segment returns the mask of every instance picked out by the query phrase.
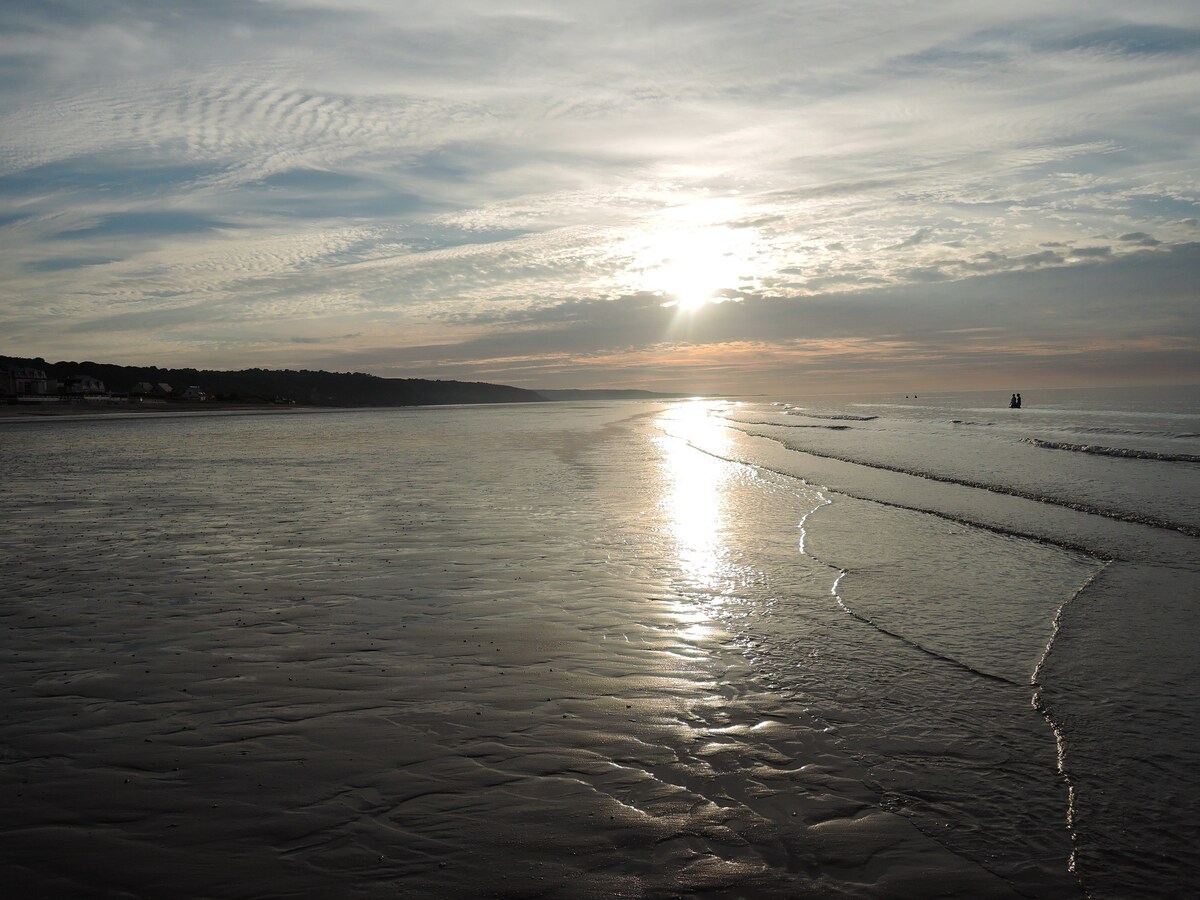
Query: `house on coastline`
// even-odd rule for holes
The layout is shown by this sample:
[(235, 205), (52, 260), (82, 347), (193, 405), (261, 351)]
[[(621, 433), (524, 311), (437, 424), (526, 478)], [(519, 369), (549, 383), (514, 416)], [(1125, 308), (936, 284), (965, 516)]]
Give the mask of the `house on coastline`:
[[(45, 371), (28, 367), (10, 365), (0, 368), (0, 396), (10, 397), (29, 396), (44, 396), (51, 392), (51, 383), (47, 377)], [(52, 386), (57, 389), (57, 383)]]
[(171, 385), (164, 383), (152, 383), (143, 381), (136, 384), (130, 390), (130, 397), (139, 402), (153, 401), (161, 402), (169, 398), (186, 401), (206, 401), (212, 398), (207, 391), (196, 385), (191, 385), (179, 393), (175, 393)]
[(173, 388), (168, 383), (152, 383), (143, 381), (134, 385), (129, 392), (131, 397), (144, 398), (163, 398), (170, 397), (173, 393)]
[(103, 381), (96, 377), (82, 373), (69, 375), (61, 382), (47, 376), (44, 370), (26, 366), (8, 364), (0, 366), (0, 401), (12, 404), (37, 404), (67, 402), (85, 402), (123, 400), (124, 396), (115, 396), (108, 391)]
[(92, 397), (107, 396), (107, 391), (104, 384), (100, 379), (84, 374), (74, 374), (67, 377), (62, 387), (62, 393), (74, 396)]
[(0, 357), (0, 404), (105, 404), (130, 402), (163, 405), (170, 401), (203, 402), (213, 399), (213, 395), (199, 385), (191, 385), (179, 393), (167, 382), (138, 381), (126, 392), (123, 385), (119, 391), (111, 391), (99, 376), (87, 372), (71, 371), (77, 363), (58, 363), (54, 369), (31, 366), (30, 362), (43, 363), (42, 359), (26, 360)]

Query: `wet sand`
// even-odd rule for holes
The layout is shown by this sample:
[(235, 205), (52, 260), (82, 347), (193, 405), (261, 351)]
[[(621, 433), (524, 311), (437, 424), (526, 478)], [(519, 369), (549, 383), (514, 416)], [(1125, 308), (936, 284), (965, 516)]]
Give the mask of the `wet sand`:
[[(6, 615), (4, 796), (5, 832), (6, 882), (34, 896), (505, 896), (615, 896), (761, 889), (776, 897), (800, 862), (819, 883), (823, 865), (878, 895), (911, 896), (914, 857), (936, 866), (938, 888), (986, 889), (983, 874), (941, 857), (905, 820), (879, 811), (871, 794), (794, 711), (747, 694), (737, 668), (709, 674), (705, 649), (682, 645), (663, 626), (640, 626), (629, 642), (583, 631), (566, 620), (531, 627), (498, 610), (460, 610), (451, 622), (436, 612), (410, 612), (393, 625), (385, 604), (295, 598), (264, 579), (209, 588), (201, 600), (159, 590), (115, 614), (99, 611), (106, 592), (141, 593), (137, 580), (72, 592), (53, 588), (54, 609)], [(335, 585), (313, 584), (312, 591), (328, 598)]]
[[(467, 445), (473, 431), (444, 414), (385, 453), (390, 433), (377, 414), (293, 419), (302, 429), (240, 419), (182, 420), (132, 431), (121, 423), (69, 424), (47, 445), (43, 429), (7, 432), (0, 661), (0, 805), (5, 823), (0, 863), (8, 897), (1011, 897), (1018, 889), (884, 807), (879, 786), (799, 697), (772, 690), (753, 670), (736, 608), (710, 615), (705, 606), (737, 599), (700, 581), (682, 588), (658, 460), (646, 457), (645, 423), (604, 425), (582, 444), (572, 432), (490, 431), (487, 461)], [(824, 593), (836, 574), (815, 566), (810, 576)], [(784, 509), (780, 527), (794, 528), (793, 510)]]

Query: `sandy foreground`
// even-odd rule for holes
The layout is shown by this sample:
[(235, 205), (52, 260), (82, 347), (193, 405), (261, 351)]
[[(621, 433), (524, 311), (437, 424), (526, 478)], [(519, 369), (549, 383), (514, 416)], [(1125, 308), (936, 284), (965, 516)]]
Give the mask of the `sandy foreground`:
[[(250, 575), (209, 578), (201, 599), (184, 578), (171, 590), (115, 579), (73, 592), (35, 582), (24, 615), (6, 610), (4, 734), (5, 865), (9, 896), (633, 896), (690, 893), (706, 896), (785, 896), (799, 860), (816, 886), (824, 870), (874, 896), (1003, 893), (980, 872), (945, 854), (898, 817), (878, 811), (873, 794), (821, 742), (819, 729), (796, 729), (794, 713), (745, 698), (744, 672), (727, 668), (718, 681), (695, 682), (701, 648), (680, 646), (663, 627), (638, 627), (635, 643), (621, 646), (582, 631), (566, 617), (531, 627), (509, 611), (460, 609), (452, 620), (425, 609), (392, 624), (385, 603), (351, 601), (336, 582), (310, 582), (316, 601)], [(104, 593), (117, 589), (133, 601), (104, 613)], [(338, 581), (363, 577), (349, 568)]]
[[(561, 507), (500, 451), (493, 471), (465, 475), (438, 444), (407, 443), (403, 458), (384, 458), (349, 422), (334, 435), (313, 431), (293, 452), (232, 420), (224, 431), (180, 421), (168, 433), (86, 428), (88, 447), (109, 466), (72, 465), (74, 447), (46, 451), (53, 481), (38, 479), (35, 465), (7, 469), (4, 578), (0, 587), (0, 807), (5, 821), (0, 862), (7, 897), (1015, 897), (1013, 885), (949, 851), (879, 803), (878, 790), (801, 703), (758, 682), (729, 629), (682, 602), (656, 560), (665, 527), (649, 507), (636, 529), (613, 529), (605, 468), (565, 439), (546, 468)], [(622, 468), (618, 446), (607, 453), (614, 473)], [(347, 447), (367, 447), (344, 468)], [(420, 465), (420, 479), (395, 473)]]

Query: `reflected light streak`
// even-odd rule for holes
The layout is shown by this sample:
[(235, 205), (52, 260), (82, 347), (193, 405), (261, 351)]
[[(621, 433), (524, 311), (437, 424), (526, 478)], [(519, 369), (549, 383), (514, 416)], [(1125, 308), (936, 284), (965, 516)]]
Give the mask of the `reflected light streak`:
[[(725, 490), (729, 472), (728, 464), (709, 453), (719, 454), (729, 446), (729, 433), (720, 423), (709, 416), (709, 411), (720, 404), (703, 401), (695, 401), (675, 406), (658, 421), (669, 437), (663, 441), (666, 488), (663, 504), (675, 543), (678, 564), (692, 586), (706, 592), (717, 592), (729, 578), (728, 551), (724, 542)], [(695, 610), (680, 614), (688, 620), (690, 633), (700, 627)]]

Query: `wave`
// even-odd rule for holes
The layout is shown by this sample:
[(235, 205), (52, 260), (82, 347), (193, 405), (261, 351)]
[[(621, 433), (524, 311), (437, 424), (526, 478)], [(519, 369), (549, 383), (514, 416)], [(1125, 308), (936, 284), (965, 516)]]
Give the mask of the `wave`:
[(1118, 428), (1105, 426), (1070, 426), (1056, 429), (1081, 434), (1103, 434), (1125, 436), (1154, 437), (1163, 437), (1173, 439), (1194, 439), (1200, 437), (1200, 434), (1193, 432), (1181, 432), (1145, 429)]
[(1055, 738), (1058, 773), (1068, 786), (1067, 826), (1072, 846), (1068, 869), (1078, 877), (1078, 853), (1080, 840), (1077, 828), (1077, 803), (1075, 779), (1066, 759), (1066, 730), (1062, 721), (1056, 717), (1047, 700), (1043, 680), (1043, 674), (1048, 659), (1055, 648), (1063, 628), (1064, 615), (1069, 605), (1079, 602), (1079, 598), (1101, 577), (1112, 563), (1107, 560), (1104, 565), (1090, 576), (1057, 610), (1052, 623), (1052, 632), (1030, 680), (1033, 690), (1032, 704), (1051, 728)]
[(845, 569), (834, 584), (834, 594), (837, 604), (846, 614), (888, 636), (901, 642), (918, 651), (942, 662), (950, 664), (982, 678), (1000, 682), (1018, 687), (1025, 687), (1021, 683), (1005, 676), (989, 672), (971, 665), (952, 656), (934, 650), (898, 632), (881, 625), (870, 617), (851, 608), (837, 591), (842, 578), (847, 573)]
[[(802, 538), (801, 543), (801, 552), (818, 562), (838, 572), (831, 589), (831, 593), (840, 609), (848, 615), (886, 635), (907, 645), (924, 654), (943, 662), (953, 665), (982, 678), (1001, 682), (1019, 687), (1024, 686), (1005, 676), (989, 672), (971, 665), (957, 658), (930, 648), (915, 640), (888, 628), (876, 621), (871, 617), (851, 607), (846, 601), (839, 589), (844, 578), (851, 572), (847, 569), (834, 566), (811, 552), (804, 547), (804, 526), (808, 518), (832, 502), (822, 494), (819, 494), (822, 504), (811, 511), (801, 521)], [(902, 508), (890, 503), (882, 503), (881, 505)], [(829, 491), (832, 493), (853, 496), (839, 491)], [(921, 512), (928, 512), (924, 510), (913, 510)]]
[(869, 415), (865, 416), (850, 414), (822, 414), (805, 412), (797, 410), (788, 410), (787, 415), (803, 416), (810, 418), (833, 420), (870, 421), (880, 418), (875, 415)]
[[(1101, 561), (1108, 561), (1113, 558), (1110, 554), (1080, 542), (1007, 526), (983, 519), (950, 513), (934, 508), (883, 499), (843, 487), (833, 488), (822, 486), (820, 492), (877, 504), (885, 507), (930, 515), (945, 521), (1006, 536), (1019, 538), (1076, 552)], [(814, 485), (802, 475), (758, 461), (738, 456), (727, 456), (685, 438), (679, 438), (691, 448), (710, 457), (729, 463), (746, 466), (759, 471), (769, 472), (787, 479), (794, 479), (805, 485)], [(820, 559), (803, 547), (803, 532), (801, 550), (811, 557), (837, 570), (838, 568)], [(776, 440), (765, 435), (758, 435), (768, 440)], [(733, 424), (739, 424), (734, 420), (729, 420)], [(1165, 526), (1174, 530), (1175, 526)]]
[(1036, 438), (1023, 438), (1021, 442), (1042, 448), (1084, 453), (1102, 456), (1175, 462), (1200, 463), (1200, 454), (1163, 453), (1154, 451), (1111, 447), (1055, 441), (1049, 441)]
[(797, 424), (765, 421), (757, 421), (738, 419), (731, 419), (727, 417), (722, 417), (731, 422), (737, 424), (779, 427), (796, 428), (821, 429), (839, 431), (849, 430), (852, 426), (844, 425)]
[[(792, 446), (776, 437), (766, 434), (757, 434), (762, 437), (775, 441), (791, 451), (880, 470), (894, 472), (941, 483), (955, 484), (1070, 509), (1119, 521), (1129, 522), (1181, 533), (1191, 537), (1200, 537), (1200, 527), (1173, 521), (1155, 516), (1133, 513), (1031, 491), (1024, 491), (1013, 487), (865, 460), (846, 455), (841, 455)], [(731, 419), (726, 419), (732, 426), (750, 424)]]

